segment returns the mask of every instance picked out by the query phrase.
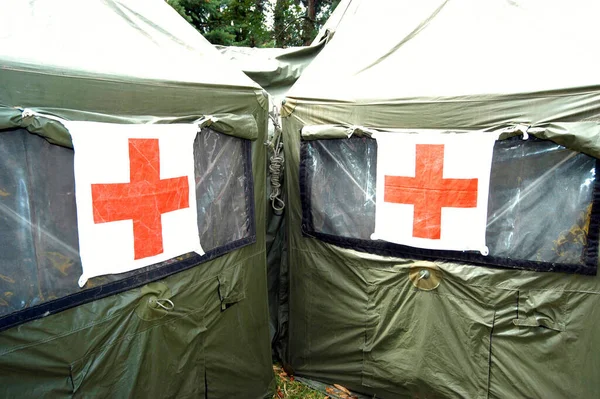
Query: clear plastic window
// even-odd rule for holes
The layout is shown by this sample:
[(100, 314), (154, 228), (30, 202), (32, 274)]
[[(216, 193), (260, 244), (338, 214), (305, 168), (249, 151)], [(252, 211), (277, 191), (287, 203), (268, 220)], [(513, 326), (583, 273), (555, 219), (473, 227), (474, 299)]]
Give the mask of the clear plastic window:
[[(24, 130), (0, 131), (0, 329), (4, 316), (68, 296), (71, 306), (90, 300), (85, 293), (101, 286), (135, 277), (135, 284), (140, 285), (150, 280), (165, 276), (165, 268), (170, 265), (169, 274), (178, 270), (177, 264), (187, 259), (186, 267), (197, 264), (254, 241), (253, 194), (250, 160), (250, 142), (218, 133), (206, 128), (196, 137), (194, 150), (198, 221), (201, 243), (207, 254), (203, 257), (192, 254), (124, 274), (102, 276), (91, 279), (82, 290), (77, 284), (82, 271), (79, 255), (73, 170), (73, 150), (50, 144), (45, 140)], [(111, 289), (122, 291), (131, 287), (126, 283)], [(70, 295), (81, 295), (78, 299)]]
[(420, 250), (370, 240), (375, 221), (376, 166), (377, 142), (368, 138), (355, 137), (348, 139), (304, 141), (302, 147), (301, 184), (303, 195), (304, 232), (333, 243), (371, 252), (402, 256), (410, 255), (456, 259), (494, 265), (548, 271), (568, 271), (595, 275), (596, 267), (597, 223), (592, 223), (595, 196), (596, 178), (596, 159), (583, 154), (575, 152), (549, 141), (530, 139), (526, 141), (516, 138), (496, 142), (494, 149), (489, 196), (486, 240), (490, 253), (488, 257), (458, 252), (453, 253)]

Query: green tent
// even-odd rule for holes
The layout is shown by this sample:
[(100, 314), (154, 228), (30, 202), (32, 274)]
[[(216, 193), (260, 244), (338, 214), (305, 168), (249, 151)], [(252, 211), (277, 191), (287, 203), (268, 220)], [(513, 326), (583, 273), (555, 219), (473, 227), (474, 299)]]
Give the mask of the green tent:
[[(165, 397), (260, 398), (269, 396), (273, 375), (269, 342), (265, 242), (267, 97), (261, 88), (225, 61), (219, 53), (162, 0), (24, 2), (16, 0), (3, 3), (0, 22), (0, 397)], [(194, 144), (198, 225), (205, 256), (189, 254), (127, 273), (92, 278), (82, 289), (76, 284), (82, 271), (79, 259), (71, 139), (61, 120), (106, 122), (124, 124), (204, 122)]]
[(226, 59), (230, 60), (233, 65), (241, 70), (249, 77), (257, 83), (271, 95), (275, 104), (279, 105), (284, 96), (302, 74), (305, 69), (326, 45), (327, 36), (310, 46), (283, 48), (267, 48), (224, 46), (216, 46)]
[(216, 46), (224, 57), (267, 91), (269, 95), (270, 119), (268, 125), (268, 194), (271, 204), (267, 211), (267, 227), (266, 238), (269, 311), (270, 321), (270, 334), (275, 357), (279, 357), (280, 338), (279, 333), (287, 322), (287, 314), (280, 314), (288, 300), (287, 253), (285, 243), (285, 196), (283, 190), (284, 183), (282, 170), (284, 161), (281, 137), (281, 123), (278, 111), (287, 92), (302, 74), (305, 69), (320, 52), (328, 41), (329, 35), (324, 33), (322, 39), (309, 46), (286, 48), (260, 48)]
[[(418, 2), (383, 0), (354, 0), (346, 4), (332, 39), (289, 91), (282, 110), (286, 161), (287, 213), (290, 287), (289, 304), (280, 311), (290, 316), (282, 334), (285, 365), (298, 376), (341, 385), (374, 397), (555, 398), (600, 396), (600, 313), (600, 280), (597, 276), (599, 219), (597, 160), (600, 156), (600, 81), (598, 77), (600, 29), (595, 21), (600, 5), (595, 1), (555, 2), (520, 1), (428, 0)], [(425, 250), (371, 239), (375, 218), (377, 145), (371, 134), (378, 131), (443, 134), (476, 131), (501, 135), (494, 148), (490, 184), (486, 240), (489, 256), (469, 252)]]

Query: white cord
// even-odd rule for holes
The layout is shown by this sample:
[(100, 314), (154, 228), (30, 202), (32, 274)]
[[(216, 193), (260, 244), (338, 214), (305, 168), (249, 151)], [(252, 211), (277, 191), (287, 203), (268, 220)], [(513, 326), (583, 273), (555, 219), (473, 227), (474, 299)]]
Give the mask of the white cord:
[(276, 214), (281, 214), (285, 208), (285, 204), (281, 197), (282, 193), (281, 184), (281, 180), (284, 168), (283, 142), (281, 141), (282, 131), (279, 121), (279, 114), (277, 108), (273, 106), (273, 112), (268, 114), (274, 126), (274, 132), (272, 141), (266, 143), (272, 152), (273, 154), (269, 159), (269, 169), (270, 175), (271, 193), (269, 197), (272, 207)]

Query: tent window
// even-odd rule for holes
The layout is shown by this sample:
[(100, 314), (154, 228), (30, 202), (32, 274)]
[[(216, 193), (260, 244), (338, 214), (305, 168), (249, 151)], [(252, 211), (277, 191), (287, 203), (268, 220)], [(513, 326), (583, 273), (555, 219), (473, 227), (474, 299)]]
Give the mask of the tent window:
[(251, 146), (249, 141), (221, 134), (206, 128), (196, 137), (194, 150), (198, 221), (201, 243), (206, 253), (202, 258), (196, 254), (189, 254), (158, 264), (123, 274), (102, 276), (90, 279), (84, 289), (80, 289), (77, 283), (82, 271), (79, 255), (73, 170), (73, 150), (50, 144), (43, 139), (24, 130), (0, 131), (0, 330), (37, 317), (45, 312), (72, 306), (132, 288), (199, 264), (229, 251), (254, 242), (255, 236), (251, 158)]
[(596, 268), (600, 211), (595, 158), (569, 150), (549, 141), (530, 139), (526, 141), (516, 138), (497, 142), (494, 149), (489, 198), (486, 241), (490, 251), (489, 256), (466, 252), (425, 250), (369, 239), (374, 230), (377, 141), (367, 138), (353, 137), (349, 139), (302, 141), (301, 180), (304, 234), (333, 244), (382, 255), (426, 259), (441, 258), (478, 264), (543, 271), (554, 271), (587, 274), (596, 274)]

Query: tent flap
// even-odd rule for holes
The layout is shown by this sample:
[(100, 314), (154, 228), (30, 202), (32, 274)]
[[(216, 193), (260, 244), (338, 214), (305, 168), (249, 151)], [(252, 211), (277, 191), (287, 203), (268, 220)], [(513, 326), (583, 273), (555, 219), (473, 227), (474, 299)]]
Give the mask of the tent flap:
[(24, 117), (22, 110), (11, 108), (0, 107), (0, 130), (4, 130), (21, 127), (26, 129), (30, 132), (45, 138), (49, 143), (69, 148), (73, 147), (70, 135), (65, 126), (55, 120), (31, 115)]
[[(227, 60), (164, 0), (104, 0), (100, 1), (50, 0), (41, 3), (6, 0), (0, 10), (0, 199), (0, 382), (0, 397), (199, 397), (260, 399), (272, 396), (273, 373), (270, 344), (265, 242), (266, 218), (267, 106), (262, 89)], [(81, 271), (71, 136), (60, 120), (144, 125), (153, 124), (191, 123), (205, 116), (212, 116), (194, 141), (194, 176), (187, 176), (195, 183), (198, 231), (207, 254), (202, 258), (186, 254), (125, 274), (98, 276), (82, 289), (76, 284)], [(106, 155), (106, 164), (119, 165), (111, 149)], [(126, 180), (130, 171), (119, 168)], [(114, 223), (132, 223), (128, 218)]]
[[(74, 148), (67, 128), (60, 122), (60, 118), (55, 119), (51, 116), (45, 116), (37, 114), (26, 115), (24, 110), (13, 108), (0, 107), (0, 130), (22, 127), (35, 134), (42, 136), (51, 143), (69, 148)], [(258, 136), (258, 126), (254, 115), (241, 115), (229, 114), (217, 114), (203, 117), (199, 116), (192, 116), (154, 120), (155, 123), (175, 123), (190, 122), (196, 120), (200, 123), (199, 128), (210, 126), (212, 130), (231, 136), (254, 141)]]
[[(300, 376), (346, 387), (373, 397), (599, 397), (600, 387), (597, 381), (600, 315), (594, 310), (600, 297), (600, 275), (596, 274), (598, 245), (598, 160), (600, 156), (600, 53), (589, 50), (600, 46), (600, 26), (594, 20), (600, 11), (600, 3), (593, 0), (566, 2), (448, 0), (349, 0), (333, 22), (335, 34), (287, 94), (282, 110), (286, 185), (286, 220), (288, 236), (289, 300), (280, 307), (290, 322), (281, 325), (282, 347), (286, 365)], [(502, 268), (449, 254), (427, 258), (416, 248), (383, 252), (359, 244), (378, 245), (371, 235), (377, 209), (373, 203), (377, 146), (367, 131), (433, 131), (475, 131), (501, 133), (490, 178), (495, 182), (488, 206), (487, 244), (506, 260)], [(583, 250), (592, 256), (584, 261), (587, 274), (566, 274), (560, 263), (581, 263)], [(516, 270), (521, 259), (542, 265), (545, 269)], [(435, 273), (419, 273), (424, 260), (434, 263)], [(410, 228), (410, 216), (396, 220), (400, 228)], [(405, 161), (415, 155), (412, 150), (397, 156)], [(419, 284), (417, 275), (429, 282)]]
[[(505, 126), (495, 126), (488, 128), (486, 132), (499, 133), (499, 139), (505, 139), (518, 135), (523, 135), (524, 140), (530, 134), (542, 139), (550, 140), (569, 149), (584, 153), (600, 159), (600, 123), (593, 121), (581, 121), (577, 122), (558, 122), (533, 125), (512, 124)], [(327, 125), (306, 125), (301, 130), (301, 139), (306, 141), (315, 140), (349, 138), (353, 136), (362, 137), (370, 137), (377, 130), (413, 132), (423, 131), (431, 129), (378, 129), (347, 124), (331, 124)], [(451, 132), (460, 132), (455, 129)]]
[(216, 131), (233, 136), (249, 140), (255, 140), (258, 136), (258, 127), (255, 118), (251, 115), (220, 114), (214, 114), (215, 121), (210, 126)]

